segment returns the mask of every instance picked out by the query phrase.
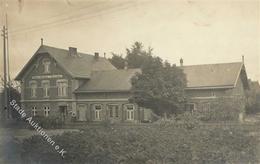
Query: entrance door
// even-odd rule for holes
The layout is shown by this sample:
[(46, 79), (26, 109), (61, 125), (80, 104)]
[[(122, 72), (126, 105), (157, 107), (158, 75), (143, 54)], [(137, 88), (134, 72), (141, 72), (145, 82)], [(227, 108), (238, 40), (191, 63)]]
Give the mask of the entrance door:
[(65, 122), (66, 119), (68, 115), (67, 106), (59, 106), (59, 109), (62, 121)]
[(86, 114), (87, 109), (85, 105), (79, 105), (78, 108), (78, 112), (79, 116), (78, 117), (79, 121), (87, 121)]

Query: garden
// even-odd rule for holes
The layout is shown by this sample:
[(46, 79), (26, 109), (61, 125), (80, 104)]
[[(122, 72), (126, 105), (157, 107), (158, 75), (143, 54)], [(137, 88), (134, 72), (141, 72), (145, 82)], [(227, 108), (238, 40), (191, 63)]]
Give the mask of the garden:
[[(92, 164), (164, 164), (213, 164), (232, 163), (237, 164), (258, 163), (257, 158), (257, 150), (258, 142), (256, 136), (250, 135), (250, 130), (241, 126), (200, 126), (200, 122), (189, 114), (185, 114), (176, 119), (160, 120), (152, 124), (118, 125), (105, 124), (99, 125), (89, 125), (82, 127), (79, 131), (71, 132), (66, 132), (62, 134), (51, 137), (55, 142), (63, 147), (67, 151), (63, 158), (57, 153), (53, 147), (46, 143), (41, 136), (35, 135), (22, 141), (10, 140), (9, 145), (15, 153), (15, 158), (19, 157), (20, 163), (25, 164)], [(13, 160), (9, 154), (3, 157), (10, 157), (5, 160)]]

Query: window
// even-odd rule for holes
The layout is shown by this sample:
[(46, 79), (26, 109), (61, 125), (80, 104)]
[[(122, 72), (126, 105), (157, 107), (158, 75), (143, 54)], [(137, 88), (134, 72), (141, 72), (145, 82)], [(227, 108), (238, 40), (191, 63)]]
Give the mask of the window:
[(95, 117), (94, 115), (95, 119), (96, 120), (101, 120), (101, 114), (102, 106), (100, 105), (94, 105), (94, 113)]
[(57, 80), (58, 94), (58, 96), (62, 97), (67, 96), (68, 92), (67, 94), (68, 90), (68, 81), (66, 80)]
[(44, 109), (44, 116), (47, 117), (49, 116), (50, 112), (50, 107), (49, 106), (45, 106)]
[(36, 106), (33, 106), (32, 109), (32, 116), (36, 116), (37, 114), (37, 110)]
[(29, 84), (31, 91), (31, 97), (36, 97), (37, 83), (36, 81), (30, 81)]
[(134, 105), (126, 105), (127, 119), (128, 120), (134, 120)]
[(50, 73), (50, 65), (51, 63), (49, 59), (44, 59), (43, 62), (44, 69), (44, 73)]
[(196, 109), (195, 103), (189, 103), (187, 104), (186, 105), (186, 110), (190, 112), (194, 112)]
[(49, 97), (49, 91), (50, 85), (50, 81), (46, 80), (43, 80), (42, 83), (43, 93), (43, 97)]
[(110, 104), (112, 105), (108, 105), (108, 108), (110, 117), (119, 117), (119, 105), (115, 104)]
[(216, 95), (214, 91), (211, 91), (211, 96), (213, 97), (217, 96)]
[(210, 109), (210, 103), (204, 103), (203, 106), (203, 112), (208, 112)]

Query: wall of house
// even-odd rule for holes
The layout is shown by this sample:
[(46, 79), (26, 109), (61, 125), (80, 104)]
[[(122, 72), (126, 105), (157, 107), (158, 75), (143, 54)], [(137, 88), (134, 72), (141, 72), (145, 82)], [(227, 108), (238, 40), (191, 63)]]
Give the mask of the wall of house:
[[(77, 110), (75, 111), (77, 116), (77, 120), (80, 121), (86, 121), (93, 122), (91, 121), (97, 122), (102, 121), (121, 122), (139, 122), (142, 118), (140, 117), (141, 115), (139, 108), (136, 104), (132, 104), (134, 105), (134, 116), (133, 120), (127, 120), (127, 115), (125, 105), (129, 105), (129, 102), (127, 101), (105, 101), (91, 100), (87, 101), (89, 102), (84, 101), (80, 102), (77, 102)], [(118, 117), (110, 117), (110, 115), (108, 105), (117, 105), (119, 108), (118, 113)], [(102, 106), (101, 115), (101, 119), (99, 120), (95, 120), (95, 110), (94, 106), (96, 105), (100, 105)], [(81, 114), (85, 115), (82, 120)], [(84, 112), (80, 113), (80, 110)]]
[(210, 106), (212, 107), (212, 105), (209, 105), (214, 103), (217, 101), (219, 101), (218, 98), (232, 98), (233, 100), (237, 100), (243, 102), (241, 103), (243, 104), (238, 106), (242, 109), (239, 110), (244, 110), (245, 106), (245, 91), (241, 78), (239, 78), (235, 87), (230, 89), (207, 89), (187, 90), (186, 93), (189, 98), (190, 98), (189, 103), (195, 105), (195, 110), (209, 110)]
[[(56, 61), (47, 54), (42, 54), (38, 56), (26, 71), (25, 77), (21, 80), (23, 81), (21, 88), (22, 92), (22, 106), (28, 115), (32, 115), (32, 107), (37, 107), (37, 116), (44, 116), (44, 107), (47, 106), (50, 108), (50, 112), (49, 116), (57, 117), (61, 117), (60, 106), (66, 106), (68, 114), (67, 117), (68, 121), (70, 121), (73, 108), (76, 108), (76, 104), (75, 99), (73, 92), (76, 87), (78, 87), (79, 83), (78, 81), (74, 79), (63, 70), (56, 62)], [(57, 80), (62, 80), (67, 80), (68, 82), (67, 95), (62, 97), (58, 96), (58, 91)], [(44, 91), (42, 85), (42, 80), (47, 80), (50, 82), (49, 95), (48, 97), (44, 97)], [(37, 84), (36, 97), (32, 97), (31, 92), (30, 81), (35, 81)], [(43, 60), (47, 59), (51, 60), (50, 61), (50, 73), (45, 73), (44, 70)]]
[(131, 95), (129, 92), (93, 92), (95, 93), (90, 92), (88, 93), (82, 93), (76, 94), (76, 98), (79, 100), (90, 99), (129, 99)]
[[(72, 85), (72, 78), (57, 65), (54, 59), (50, 58), (51, 57), (48, 54), (42, 55), (34, 61), (34, 62), (29, 68), (23, 80), (22, 87), (22, 100), (32, 100), (53, 99), (58, 99), (62, 97), (58, 97), (58, 89), (56, 84), (57, 80), (61, 79), (65, 79), (68, 80), (68, 95), (61, 98), (72, 98), (72, 92), (73, 88), (71, 87)], [(50, 82), (50, 91), (49, 89), (50, 96), (46, 98), (46, 97), (43, 96), (43, 89), (40, 83), (44, 80), (49, 80)], [(30, 81), (32, 81), (32, 80), (37, 82), (37, 95), (34, 99), (31, 95), (31, 89), (29, 85)], [(44, 73), (44, 67), (42, 61), (47, 58), (51, 60), (50, 69), (50, 73)], [(47, 75), (51, 77), (49, 78), (44, 78), (44, 76), (48, 76)], [(56, 77), (53, 75), (58, 75), (63, 77)], [(41, 77), (39, 79), (39, 76), (43, 76)], [(38, 79), (33, 79), (33, 78), (37, 78)]]

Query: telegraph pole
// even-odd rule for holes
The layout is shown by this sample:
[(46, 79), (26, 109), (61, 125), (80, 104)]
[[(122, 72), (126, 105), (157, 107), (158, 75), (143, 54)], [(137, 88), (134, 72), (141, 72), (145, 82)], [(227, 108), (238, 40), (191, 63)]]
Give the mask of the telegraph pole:
[(8, 93), (7, 88), (8, 90), (7, 85), (7, 56), (6, 49), (7, 51), (6, 42), (6, 36), (7, 38), (6, 33), (7, 35), (6, 31), (6, 27), (4, 25), (2, 30), (3, 42), (3, 61), (4, 65), (3, 63), (4, 69), (4, 100), (3, 98), (4, 102), (3, 104), (4, 106), (4, 110), (3, 108), (1, 112), (2, 114), (2, 118), (5, 120), (7, 118), (8, 114)]

